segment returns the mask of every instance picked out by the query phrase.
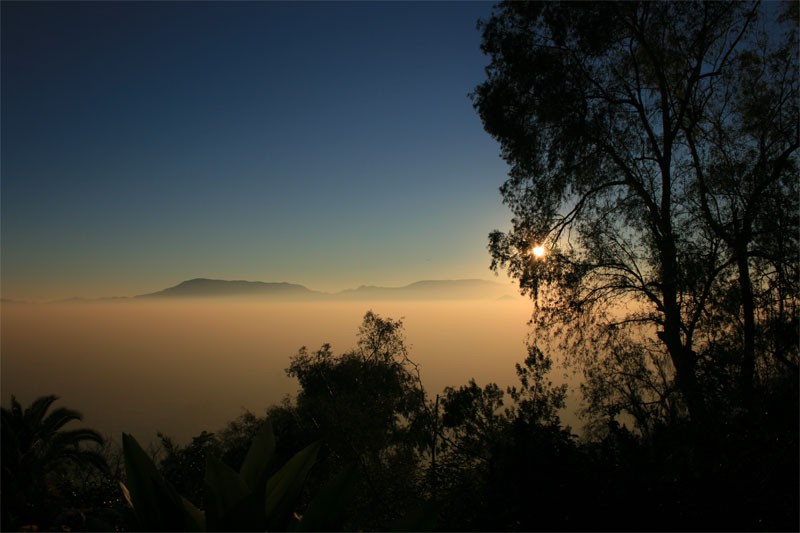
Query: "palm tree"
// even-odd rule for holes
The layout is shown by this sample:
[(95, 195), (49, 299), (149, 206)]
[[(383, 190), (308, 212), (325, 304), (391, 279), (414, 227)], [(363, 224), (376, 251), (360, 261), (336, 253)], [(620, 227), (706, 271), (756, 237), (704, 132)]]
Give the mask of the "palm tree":
[(57, 396), (49, 395), (38, 398), (25, 410), (13, 395), (10, 408), (0, 408), (0, 435), (2, 446), (2, 525), (4, 530), (26, 523), (41, 523), (51, 506), (47, 505), (54, 499), (53, 483), (56, 475), (66, 473), (66, 469), (72, 466), (80, 468), (93, 467), (106, 471), (107, 467), (105, 459), (98, 449), (82, 448), (81, 444), (90, 443), (102, 446), (105, 440), (97, 431), (84, 428), (64, 430), (64, 426), (70, 422), (82, 420), (82, 415), (77, 411), (63, 407), (50, 410), (53, 403), (58, 400)]

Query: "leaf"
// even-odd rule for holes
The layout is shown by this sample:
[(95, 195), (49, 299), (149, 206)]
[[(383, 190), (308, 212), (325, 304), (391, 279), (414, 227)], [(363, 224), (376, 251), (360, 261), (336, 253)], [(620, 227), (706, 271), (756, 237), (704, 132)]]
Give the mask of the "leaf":
[[(232, 508), (220, 516), (215, 516), (208, 508), (206, 513), (208, 530), (213, 531), (266, 531), (267, 525), (264, 509), (264, 489), (250, 492)], [(208, 486), (205, 491), (209, 491)]]
[(433, 531), (435, 525), (439, 507), (437, 502), (429, 501), (414, 509), (403, 517), (393, 523), (388, 529), (390, 531)]
[(207, 461), (205, 475), (205, 484), (212, 496), (211, 500), (206, 505), (213, 506), (213, 510), (217, 516), (222, 516), (230, 512), (248, 493), (248, 489), (245, 483), (235, 471), (216, 457), (209, 457)]
[(289, 516), (293, 510), (293, 506), (303, 487), (307, 475), (314, 464), (321, 445), (317, 442), (305, 448), (292, 457), (283, 467), (268, 480), (267, 485), (265, 503), (266, 516), (271, 530), (284, 528)]
[(261, 431), (255, 436), (253, 440), (240, 470), (241, 479), (246, 483), (248, 487), (252, 490), (264, 482), (269, 464), (275, 449), (275, 440), (273, 431), (271, 425), (267, 423)]
[(181, 498), (173, 488), (160, 475), (152, 461), (132, 436), (123, 433), (123, 451), (128, 484), (126, 486), (140, 526), (145, 530), (158, 531), (168, 531), (199, 530), (198, 525), (187, 510)]
[(206, 521), (204, 513), (196, 507), (188, 500), (184, 496), (180, 496), (185, 514), (184, 522), (185, 522), (187, 531), (206, 531)]
[(351, 504), (355, 498), (357, 486), (358, 474), (356, 464), (351, 464), (325, 485), (314, 499), (295, 529), (297, 531), (330, 531), (341, 530)]
[(133, 508), (133, 503), (131, 499), (130, 493), (125, 484), (121, 481), (118, 482), (124, 498), (130, 507)]

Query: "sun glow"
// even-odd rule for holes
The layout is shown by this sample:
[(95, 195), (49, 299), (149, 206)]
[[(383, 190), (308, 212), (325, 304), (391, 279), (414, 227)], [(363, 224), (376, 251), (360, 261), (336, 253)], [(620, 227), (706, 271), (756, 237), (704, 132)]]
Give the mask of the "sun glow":
[(539, 245), (540, 246), (534, 246), (532, 250), (533, 255), (538, 258), (539, 258), (543, 257), (545, 253), (545, 249), (543, 246)]

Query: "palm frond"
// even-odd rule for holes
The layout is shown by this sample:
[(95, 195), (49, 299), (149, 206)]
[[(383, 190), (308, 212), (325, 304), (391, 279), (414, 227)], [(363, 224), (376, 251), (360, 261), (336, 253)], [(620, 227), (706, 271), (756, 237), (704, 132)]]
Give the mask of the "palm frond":
[(23, 415), (23, 411), (20, 403), (16, 399), (13, 394), (11, 397), (11, 406), (12, 404), (11, 414), (15, 417), (21, 418)]
[(63, 426), (72, 421), (80, 421), (83, 419), (83, 415), (78, 411), (71, 409), (62, 407), (54, 410), (45, 418), (41, 421), (41, 426), (43, 434), (54, 433), (58, 432)]
[(80, 428), (72, 430), (61, 431), (54, 435), (52, 439), (53, 443), (60, 447), (73, 446), (77, 446), (84, 441), (93, 442), (101, 446), (105, 444), (105, 439), (101, 434), (94, 430), (86, 428)]
[[(94, 430), (86, 428), (79, 428), (66, 431), (62, 429), (69, 422), (82, 419), (81, 412), (67, 408), (57, 408), (48, 414), (48, 410), (59, 397), (53, 395), (38, 397), (28, 408), (23, 408), (13, 395), (10, 409), (2, 408), (0, 422), (2, 426), (2, 462), (4, 477), (8, 475), (17, 483), (32, 486), (43, 482), (47, 475), (71, 464), (81, 468), (92, 465), (103, 472), (108, 472), (108, 466), (100, 448), (106, 442), (101, 434)], [(82, 447), (84, 443), (97, 445), (88, 448)]]
[(28, 408), (24, 410), (23, 418), (26, 425), (31, 428), (40, 426), (44, 418), (46, 413), (54, 402), (58, 400), (58, 396), (52, 395), (48, 395), (37, 398)]

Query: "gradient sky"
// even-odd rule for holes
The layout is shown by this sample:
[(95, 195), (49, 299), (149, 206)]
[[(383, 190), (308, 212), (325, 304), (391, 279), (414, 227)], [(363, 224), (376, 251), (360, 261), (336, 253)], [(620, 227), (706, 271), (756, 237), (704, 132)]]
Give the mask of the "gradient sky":
[(2, 297), (17, 300), (142, 294), (197, 277), (297, 282), (319, 290), (337, 290), (364, 284), (401, 285), (421, 279), (492, 278), (486, 246), (489, 230), (508, 227), (510, 217), (497, 190), (508, 172), (497, 145), (484, 131), (467, 95), (482, 81), (488, 60), (481, 52), (476, 21), (489, 15), (491, 3), (162, 3), (13, 3), (2, 4)]

